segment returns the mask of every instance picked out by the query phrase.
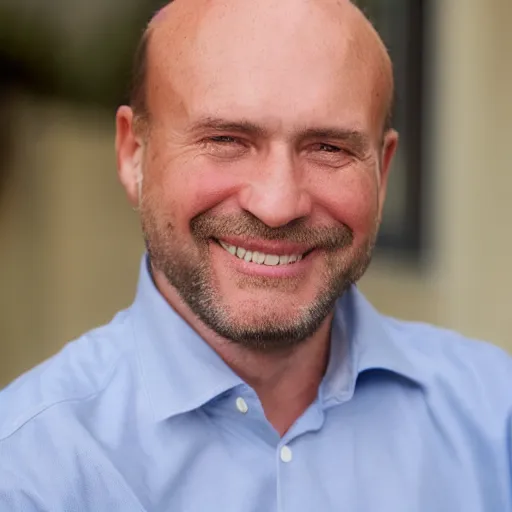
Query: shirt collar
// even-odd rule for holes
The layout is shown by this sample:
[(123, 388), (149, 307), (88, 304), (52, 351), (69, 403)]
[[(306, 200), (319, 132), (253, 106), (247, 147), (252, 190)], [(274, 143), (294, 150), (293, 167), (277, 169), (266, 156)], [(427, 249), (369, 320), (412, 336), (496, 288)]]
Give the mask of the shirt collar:
[[(131, 309), (135, 340), (142, 379), (157, 421), (196, 409), (225, 392), (244, 383), (219, 356), (162, 297), (154, 284), (148, 268), (148, 260), (145, 256), (142, 261), (138, 287), (135, 301)], [(327, 371), (320, 388), (320, 397), (324, 406), (344, 402), (353, 395), (358, 376), (364, 372), (374, 370), (388, 371), (421, 385), (417, 368), (411, 361), (402, 347), (397, 345), (387, 326), (389, 320), (374, 309), (354, 285), (337, 301), (331, 333), (331, 352)]]
[(410, 358), (405, 347), (399, 344), (391, 332), (390, 325), (393, 320), (379, 313), (365, 298), (359, 291), (356, 286), (353, 286), (337, 301), (331, 334), (331, 355), (325, 378), (320, 389), (321, 397), (325, 406), (343, 402), (351, 398), (354, 392), (359, 375), (365, 372), (380, 370), (402, 377), (415, 384), (421, 386), (425, 384), (421, 376), (419, 369)]
[(139, 364), (144, 386), (157, 421), (196, 409), (223, 393), (243, 383), (240, 379), (219, 356), (164, 299), (155, 286), (148, 268), (148, 259), (144, 257), (141, 266), (140, 276), (135, 301), (131, 309), (131, 316), (134, 328), (134, 335)]

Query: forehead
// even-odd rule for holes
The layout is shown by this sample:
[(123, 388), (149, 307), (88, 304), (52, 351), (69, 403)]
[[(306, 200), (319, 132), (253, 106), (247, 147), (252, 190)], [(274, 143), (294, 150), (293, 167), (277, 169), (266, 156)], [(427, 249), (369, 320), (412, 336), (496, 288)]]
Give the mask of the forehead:
[(308, 1), (295, 0), (291, 13), (289, 2), (275, 2), (264, 0), (249, 10), (243, 1), (231, 4), (209, 3), (216, 6), (206, 13), (190, 12), (186, 15), (166, 9), (165, 14), (160, 14), (161, 26), (153, 31), (149, 54), (148, 101), (152, 113), (165, 115), (166, 110), (179, 107), (185, 116), (232, 116), (257, 121), (258, 117), (272, 117), (283, 125), (308, 124), (315, 120), (322, 123), (342, 121), (354, 124), (369, 124), (379, 115), (384, 93), (375, 56), (364, 47), (369, 34), (361, 33), (361, 21), (349, 13), (337, 20), (329, 9), (317, 9)]

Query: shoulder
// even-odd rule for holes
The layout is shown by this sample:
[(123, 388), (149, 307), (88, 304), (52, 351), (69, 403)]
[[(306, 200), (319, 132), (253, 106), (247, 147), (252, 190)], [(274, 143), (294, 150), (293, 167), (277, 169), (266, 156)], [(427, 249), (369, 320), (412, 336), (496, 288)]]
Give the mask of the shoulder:
[(91, 509), (98, 510), (94, 503), (107, 493), (113, 478), (108, 459), (103, 453), (98, 430), (112, 437), (122, 426), (131, 423), (123, 414), (127, 391), (130, 387), (134, 360), (131, 356), (134, 347), (130, 313), (126, 311), (118, 314), (110, 324), (94, 330), (67, 345), (56, 355), (19, 378), (0, 393), (0, 510), (61, 510), (65, 501), (72, 510), (77, 510), (84, 503), (91, 503)]
[(502, 349), (490, 343), (469, 338), (451, 330), (445, 329), (422, 323), (401, 321), (384, 316), (385, 326), (392, 340), (406, 355), (418, 372), (420, 379), (433, 394), (437, 391), (457, 398), (459, 405), (464, 406), (465, 402), (478, 405), (495, 412), (501, 411), (510, 413), (512, 409), (512, 357)]
[(125, 358), (132, 345), (130, 339), (131, 333), (128, 311), (122, 311), (109, 324), (91, 331), (65, 346), (59, 353), (21, 376), (0, 392), (0, 444), (32, 420), (56, 408), (61, 408), (67, 404), (76, 404), (90, 399), (104, 390), (109, 384), (116, 370)]
[[(449, 368), (457, 372), (468, 372), (474, 376), (473, 370), (487, 368), (494, 371), (499, 369), (508, 370), (512, 369), (512, 357), (502, 349), (488, 342), (467, 337), (455, 331), (419, 322), (407, 322), (384, 316), (386, 328), (394, 340), (406, 350), (410, 356), (427, 365), (432, 364), (438, 367), (439, 363), (443, 367)], [(508, 376), (512, 378), (512, 373)]]

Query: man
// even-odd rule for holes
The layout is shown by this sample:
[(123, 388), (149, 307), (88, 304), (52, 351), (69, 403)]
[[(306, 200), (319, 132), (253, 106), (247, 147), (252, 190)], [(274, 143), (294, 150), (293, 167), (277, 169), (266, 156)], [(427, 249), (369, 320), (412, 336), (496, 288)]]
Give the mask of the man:
[(429, 326), (399, 322), (379, 315), (353, 286), (368, 266), (381, 215), (390, 165), (398, 140), (388, 123), (393, 88), (391, 66), (382, 42), (360, 12), (346, 0), (261, 0), (257, 2), (176, 0), (152, 21), (141, 43), (131, 107), (120, 107), (117, 116), (117, 160), (120, 179), (132, 204), (139, 210), (147, 248), (135, 303), (107, 325), (68, 345), (60, 354), (16, 381), (0, 395), (0, 511), (231, 511), (492, 512), (512, 511), (512, 360), (499, 350)]

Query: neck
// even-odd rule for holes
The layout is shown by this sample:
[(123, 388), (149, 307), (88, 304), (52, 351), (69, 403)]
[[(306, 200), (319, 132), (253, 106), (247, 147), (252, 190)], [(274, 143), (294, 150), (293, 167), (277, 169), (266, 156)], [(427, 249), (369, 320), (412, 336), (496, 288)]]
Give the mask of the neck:
[(317, 397), (319, 387), (326, 370), (329, 353), (332, 314), (327, 317), (319, 329), (313, 336), (292, 348), (268, 353), (254, 351), (221, 337), (206, 326), (202, 322), (179, 297), (175, 290), (161, 273), (157, 271), (153, 274), (154, 281), (160, 292), (167, 301), (198, 334), (213, 348), (232, 370), (244, 380), (257, 394), (264, 410), (267, 419), (282, 437)]
[(312, 337), (293, 348), (277, 353), (266, 353), (256, 352), (224, 340), (220, 342), (214, 338), (203, 337), (235, 372), (257, 393), (268, 420), (280, 435), (284, 435), (295, 422), (317, 397), (319, 387), (326, 370), (329, 353), (331, 315)]

